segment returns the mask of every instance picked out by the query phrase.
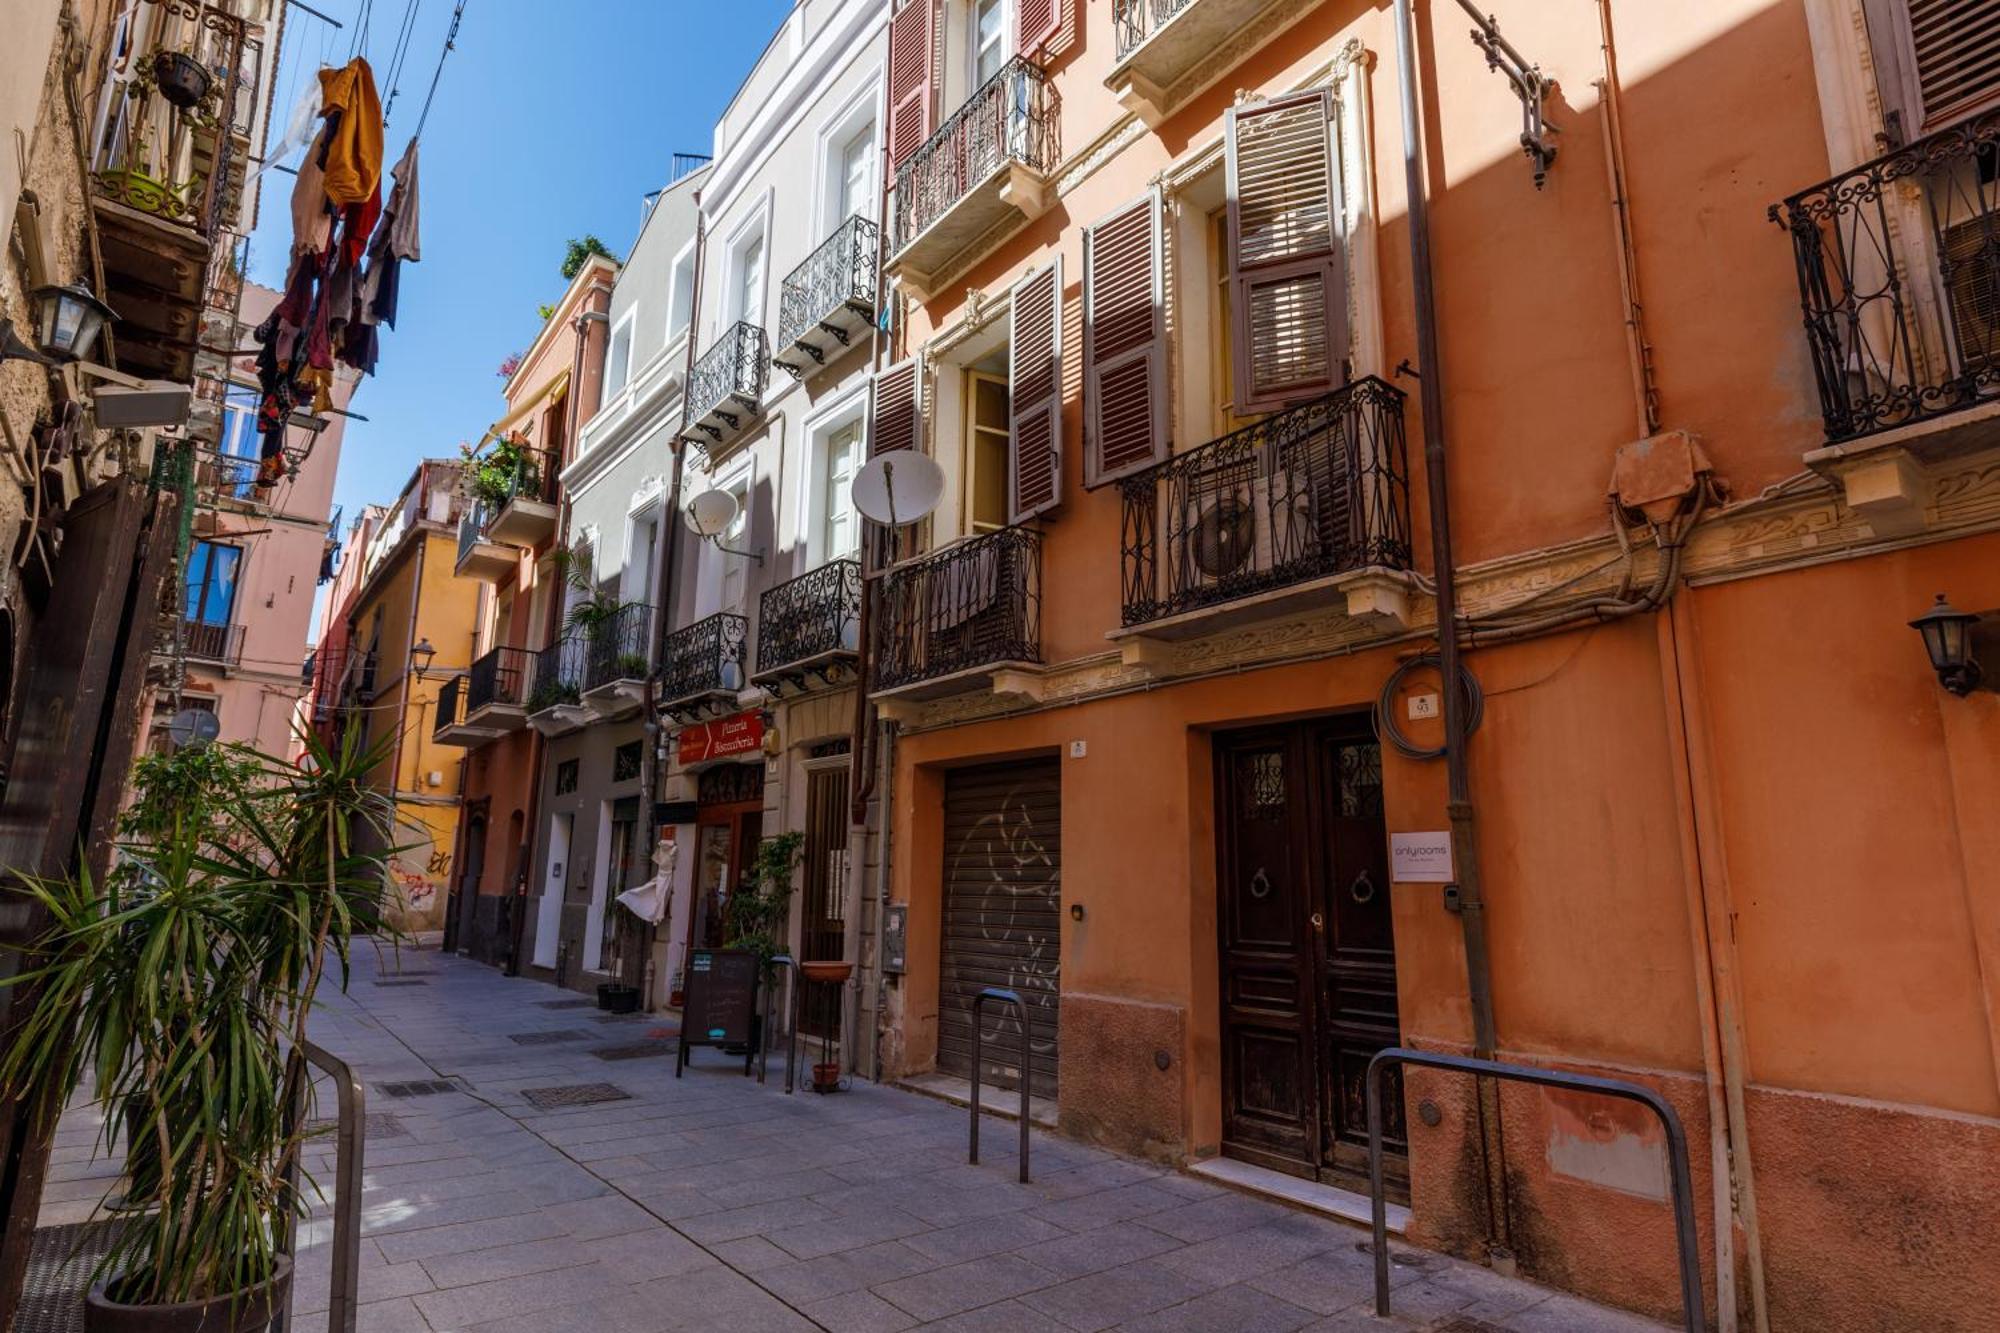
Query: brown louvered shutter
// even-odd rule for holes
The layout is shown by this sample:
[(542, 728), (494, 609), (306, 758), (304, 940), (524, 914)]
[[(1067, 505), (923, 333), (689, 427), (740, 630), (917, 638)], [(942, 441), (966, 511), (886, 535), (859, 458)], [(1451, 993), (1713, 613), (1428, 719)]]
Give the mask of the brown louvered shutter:
[(901, 165), (922, 145), (932, 130), (933, 48), (933, 0), (906, 0), (890, 20), (887, 84), (888, 125), (887, 138), (891, 170)]
[(1903, 143), (2000, 101), (2000, 0), (1866, 0), (1864, 5), (1884, 114), (1891, 137)]
[(1011, 296), (1009, 366), (1010, 422), (1009, 523), (1018, 523), (1054, 508), (1061, 500), (1062, 438), (1061, 425), (1062, 279), (1060, 254), (1046, 267), (1031, 272), (1014, 283)]
[(1015, 50), (1018, 54), (1032, 59), (1055, 37), (1061, 26), (1061, 8), (1074, 0), (1015, 0), (1016, 39)]
[(1227, 116), (1227, 181), (1232, 290), (1231, 312), (1236, 411), (1267, 411), (1332, 390), (1342, 382), (1348, 343), (1342, 215), (1330, 127), (1331, 93), (1321, 89), (1232, 108)]
[(1153, 191), (1088, 228), (1084, 235), (1085, 486), (1095, 487), (1165, 458), (1168, 444), (1163, 296), (1162, 210), (1158, 191)]
[(874, 376), (871, 395), (867, 448), (870, 457), (897, 450), (922, 450), (921, 375), (921, 358), (912, 357), (883, 369)]

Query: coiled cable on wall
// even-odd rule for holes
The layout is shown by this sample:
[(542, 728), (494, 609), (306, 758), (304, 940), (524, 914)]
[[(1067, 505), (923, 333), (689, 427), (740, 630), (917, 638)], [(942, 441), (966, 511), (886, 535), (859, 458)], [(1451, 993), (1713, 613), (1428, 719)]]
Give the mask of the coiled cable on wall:
[[(1411, 672), (1420, 667), (1441, 668), (1440, 653), (1430, 651), (1407, 658), (1388, 676), (1376, 701), (1373, 712), (1374, 729), (1378, 739), (1387, 743), (1406, 757), (1423, 761), (1436, 760), (1444, 755), (1444, 746), (1422, 746), (1410, 740), (1397, 726), (1394, 715), (1394, 705), (1399, 688)], [(1478, 728), (1483, 717), (1484, 695), (1477, 678), (1462, 666), (1459, 675), (1466, 702), (1465, 732), (1468, 736)]]

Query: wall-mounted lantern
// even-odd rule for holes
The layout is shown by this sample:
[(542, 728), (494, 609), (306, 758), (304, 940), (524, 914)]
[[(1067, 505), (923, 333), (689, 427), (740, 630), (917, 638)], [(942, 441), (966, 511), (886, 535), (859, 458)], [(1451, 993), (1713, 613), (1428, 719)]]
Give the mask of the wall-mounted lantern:
[(411, 649), (410, 658), (416, 677), (420, 680), (424, 679), (434, 660), (436, 649), (425, 636)]
[(30, 293), (34, 306), (36, 345), (42, 356), (53, 362), (69, 362), (89, 359), (106, 321), (115, 317), (114, 312), (78, 281), (66, 286), (43, 286)]
[(1979, 662), (1974, 630), (1983, 617), (1952, 608), (1943, 593), (1939, 593), (1934, 603), (1925, 613), (1908, 624), (1920, 632), (1930, 664), (1942, 686), (1955, 696), (1963, 697), (1982, 684), (1984, 673)]

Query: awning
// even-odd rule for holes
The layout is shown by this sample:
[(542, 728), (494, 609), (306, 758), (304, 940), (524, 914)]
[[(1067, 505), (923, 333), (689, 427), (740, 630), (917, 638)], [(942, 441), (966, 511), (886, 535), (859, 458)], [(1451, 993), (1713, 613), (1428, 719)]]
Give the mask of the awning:
[(523, 419), (540, 407), (561, 397), (566, 393), (570, 377), (570, 371), (566, 369), (559, 373), (542, 389), (490, 426), (475, 448), (481, 447), (489, 441), (503, 437)]

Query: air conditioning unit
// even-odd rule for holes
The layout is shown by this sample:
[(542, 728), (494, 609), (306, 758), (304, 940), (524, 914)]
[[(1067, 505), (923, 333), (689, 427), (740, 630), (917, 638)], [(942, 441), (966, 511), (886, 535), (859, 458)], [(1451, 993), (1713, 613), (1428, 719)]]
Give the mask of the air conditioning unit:
[(1181, 536), (1187, 554), (1183, 563), (1189, 588), (1211, 587), (1260, 575), (1268, 575), (1310, 555), (1318, 546), (1311, 488), (1303, 471), (1295, 469), (1258, 475), (1213, 488), (1187, 502)]

